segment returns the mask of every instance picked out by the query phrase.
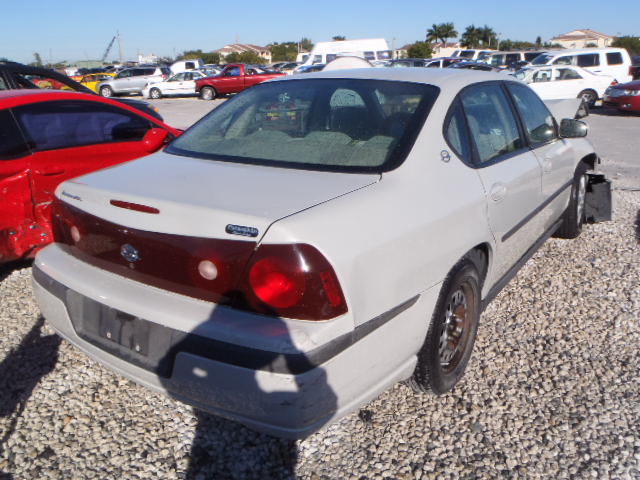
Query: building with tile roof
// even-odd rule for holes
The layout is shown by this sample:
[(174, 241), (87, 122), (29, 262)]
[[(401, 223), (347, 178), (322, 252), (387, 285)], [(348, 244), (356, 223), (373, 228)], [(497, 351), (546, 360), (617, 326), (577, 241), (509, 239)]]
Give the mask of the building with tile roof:
[(565, 48), (576, 49), (595, 45), (600, 48), (612, 46), (611, 45), (615, 39), (615, 37), (594, 31), (590, 29), (578, 29), (553, 37), (550, 41), (561, 45)]

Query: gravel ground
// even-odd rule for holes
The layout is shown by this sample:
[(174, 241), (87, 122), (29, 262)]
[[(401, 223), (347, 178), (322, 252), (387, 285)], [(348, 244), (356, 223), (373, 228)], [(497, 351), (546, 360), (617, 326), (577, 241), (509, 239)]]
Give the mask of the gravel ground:
[(617, 191), (615, 221), (586, 227), (582, 236), (575, 241), (549, 240), (483, 314), (475, 350), (463, 382), (451, 393), (441, 397), (415, 393), (400, 383), (362, 409), (300, 442), (290, 442), (255, 433), (239, 425), (196, 411), (174, 400), (153, 393), (105, 369), (53, 334), (41, 317), (31, 293), (29, 265), (0, 270), (0, 480), (55, 478), (190, 479), (300, 478), (304, 479), (545, 478), (640, 479), (640, 233), (640, 192)]

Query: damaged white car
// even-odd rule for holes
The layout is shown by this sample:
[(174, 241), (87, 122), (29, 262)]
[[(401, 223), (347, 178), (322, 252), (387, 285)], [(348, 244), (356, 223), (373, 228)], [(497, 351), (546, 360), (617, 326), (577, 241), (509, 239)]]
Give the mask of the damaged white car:
[(260, 84), (228, 100), (171, 143), (163, 152), (69, 181), (59, 186), (53, 212), (55, 243), (38, 253), (33, 270), (35, 292), (43, 314), (58, 333), (98, 361), (141, 384), (208, 411), (274, 435), (298, 439), (364, 404), (397, 381), (408, 380), (416, 389), (445, 393), (460, 380), (471, 355), (483, 308), (549, 236), (577, 237), (585, 221), (606, 220), (610, 214), (610, 183), (593, 171), (598, 161), (583, 122), (573, 119), (556, 120), (531, 88), (502, 74), (444, 69), (369, 69), (292, 76)]

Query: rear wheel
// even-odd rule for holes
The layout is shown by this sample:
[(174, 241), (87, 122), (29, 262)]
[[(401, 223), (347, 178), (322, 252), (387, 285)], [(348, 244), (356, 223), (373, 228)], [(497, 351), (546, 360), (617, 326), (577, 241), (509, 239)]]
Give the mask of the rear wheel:
[(100, 95), (104, 97), (112, 97), (113, 95), (113, 91), (111, 87), (107, 86), (102, 86), (100, 89)]
[(588, 166), (584, 163), (580, 163), (575, 172), (571, 190), (569, 203), (563, 215), (563, 222), (555, 234), (556, 237), (568, 239), (573, 239), (578, 237), (581, 233), (584, 220), (584, 213), (587, 185), (587, 177), (586, 173)]
[(471, 355), (477, 332), (481, 310), (481, 276), (479, 272), (484, 271), (484, 255), (478, 251), (473, 251), (458, 262), (452, 269), (445, 280), (432, 317), (430, 326), (424, 343), (418, 355), (418, 361), (413, 376), (408, 382), (416, 391), (430, 391), (437, 394), (445, 393), (451, 390), (461, 378)]
[(153, 99), (159, 99), (163, 96), (162, 95), (161, 91), (157, 88), (152, 88), (149, 92), (149, 97)]
[(200, 98), (204, 100), (212, 100), (216, 98), (217, 94), (216, 90), (212, 87), (206, 86), (208, 87), (203, 87), (200, 92)]
[(579, 93), (577, 98), (582, 98), (585, 104), (590, 108), (592, 108), (595, 104), (598, 99), (598, 97), (597, 93), (593, 90), (589, 89), (585, 89)]

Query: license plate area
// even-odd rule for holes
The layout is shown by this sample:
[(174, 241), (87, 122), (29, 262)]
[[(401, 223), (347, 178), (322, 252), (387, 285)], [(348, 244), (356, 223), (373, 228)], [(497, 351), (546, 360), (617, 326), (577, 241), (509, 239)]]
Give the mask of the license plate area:
[(110, 307), (69, 289), (66, 294), (66, 304), (74, 328), (78, 336), (97, 347), (128, 362), (164, 377), (169, 377), (172, 371), (176, 350), (175, 345), (182, 339), (185, 334)]

